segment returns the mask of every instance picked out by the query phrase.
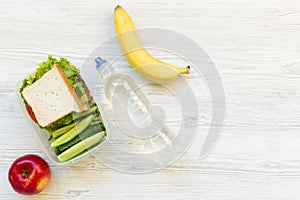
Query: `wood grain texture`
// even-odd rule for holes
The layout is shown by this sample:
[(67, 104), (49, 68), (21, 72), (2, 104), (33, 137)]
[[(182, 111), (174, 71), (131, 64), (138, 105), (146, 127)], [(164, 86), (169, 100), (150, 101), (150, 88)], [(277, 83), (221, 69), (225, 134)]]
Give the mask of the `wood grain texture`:
[(0, 176), (0, 199), (28, 199), (15, 193), (10, 188), (7, 178), (8, 169), (13, 160), (24, 154), (33, 153), (46, 157), (39, 147), (22, 117), (16, 98), (16, 85), (28, 74), (32, 72), (37, 63), (46, 58), (47, 54), (68, 57), (76, 66), (81, 66), (86, 58), (96, 47), (114, 34), (112, 9), (118, 4), (123, 5), (132, 15), (137, 27), (143, 28), (150, 27), (164, 28), (184, 34), (195, 41), (209, 54), (219, 71), (224, 85), (226, 97), (226, 117), (221, 138), (213, 152), (205, 160), (199, 160), (199, 151), (210, 122), (210, 107), (208, 95), (201, 96), (201, 111), (199, 132), (196, 139), (191, 147), (182, 158), (170, 166), (157, 172), (149, 174), (135, 175), (117, 172), (91, 158), (69, 167), (57, 167), (51, 164), (52, 180), (46, 190), (31, 199), (174, 199), (237, 200), (255, 199), (268, 200), (299, 199), (300, 193), (300, 114), (300, 3), (295, 0), (282, 1), (278, 0), (246, 0), (242, 1), (226, 0), (199, 1), (195, 0), (183, 1), (125, 1), (121, 0), (101, 1), (90, 0), (86, 1), (50, 1), (23, 0), (19, 1), (1, 1), (0, 12), (0, 111)]

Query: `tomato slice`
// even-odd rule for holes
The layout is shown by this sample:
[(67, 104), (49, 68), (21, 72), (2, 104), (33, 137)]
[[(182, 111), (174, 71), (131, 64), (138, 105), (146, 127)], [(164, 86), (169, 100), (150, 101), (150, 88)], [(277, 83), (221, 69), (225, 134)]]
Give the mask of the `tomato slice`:
[(31, 107), (31, 105), (30, 107), (27, 103), (26, 105), (26, 109), (32, 120), (37, 123), (37, 121), (33, 111)]

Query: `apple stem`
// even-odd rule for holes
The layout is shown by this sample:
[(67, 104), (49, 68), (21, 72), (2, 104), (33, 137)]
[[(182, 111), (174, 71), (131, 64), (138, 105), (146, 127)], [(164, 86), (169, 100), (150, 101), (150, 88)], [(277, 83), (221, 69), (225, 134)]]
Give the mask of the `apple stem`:
[(22, 174), (24, 177), (28, 177), (29, 173), (29, 170), (22, 170)]

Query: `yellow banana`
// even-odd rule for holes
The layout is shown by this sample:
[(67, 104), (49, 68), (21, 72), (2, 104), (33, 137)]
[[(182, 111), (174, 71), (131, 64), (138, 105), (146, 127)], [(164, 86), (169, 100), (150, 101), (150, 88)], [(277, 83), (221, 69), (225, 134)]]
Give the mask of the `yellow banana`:
[(187, 74), (191, 71), (189, 65), (185, 68), (179, 68), (175, 66), (165, 63), (155, 58), (148, 53), (143, 47), (138, 37), (132, 20), (128, 13), (119, 5), (114, 9), (114, 24), (121, 48), (127, 60), (132, 67), (139, 73), (148, 79), (155, 82), (167, 82), (173, 80), (177, 78), (179, 74)]

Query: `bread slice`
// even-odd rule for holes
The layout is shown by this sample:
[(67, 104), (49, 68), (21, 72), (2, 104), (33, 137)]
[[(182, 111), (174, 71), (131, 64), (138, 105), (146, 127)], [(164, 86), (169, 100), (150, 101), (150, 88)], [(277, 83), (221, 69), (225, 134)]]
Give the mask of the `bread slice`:
[(59, 65), (55, 64), (51, 70), (44, 74), (41, 78), (31, 85), (25, 88), (22, 93), (24, 98), (29, 105), (32, 109), (39, 125), (43, 127), (47, 127), (52, 123), (61, 118), (72, 112), (81, 112), (89, 108), (82, 105), (63, 71)]

